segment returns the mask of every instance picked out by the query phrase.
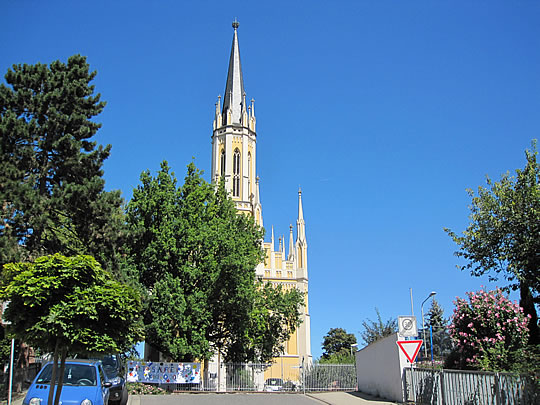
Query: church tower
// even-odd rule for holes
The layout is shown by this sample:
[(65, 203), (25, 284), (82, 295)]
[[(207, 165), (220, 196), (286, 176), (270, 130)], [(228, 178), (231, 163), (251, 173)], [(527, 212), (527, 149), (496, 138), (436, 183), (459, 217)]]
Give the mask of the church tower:
[(233, 24), (234, 32), (227, 78), (223, 100), (220, 95), (216, 104), (213, 126), (212, 145), (212, 181), (217, 183), (222, 176), (225, 181), (225, 187), (232, 197), (239, 211), (253, 214), (258, 225), (262, 226), (262, 215), (258, 198), (258, 179), (255, 174), (256, 160), (256, 123), (253, 99), (247, 104), (243, 81), (237, 30), (240, 25), (236, 20)]
[[(235, 20), (232, 24), (234, 31), (224, 96), (219, 96), (215, 106), (215, 114), (213, 122), (212, 147), (212, 166), (211, 171), (212, 181), (216, 183), (223, 177), (225, 181), (225, 186), (234, 201), (239, 212), (253, 215), (257, 224), (263, 227), (262, 212), (259, 190), (259, 179), (256, 174), (256, 122), (253, 98), (247, 104), (241, 65), (238, 35), (239, 23)], [(284, 352), (265, 373), (265, 377), (278, 377), (293, 381), (298, 379), (299, 366), (312, 362), (310, 339), (310, 321), (308, 297), (307, 243), (301, 190), (298, 190), (298, 213), (296, 221), (296, 242), (294, 238), (292, 223), (289, 228), (288, 255), (286, 251), (286, 236), (279, 237), (279, 246), (276, 251), (273, 225), (271, 229), (271, 242), (262, 242), (266, 257), (264, 262), (257, 266), (256, 273), (262, 280), (287, 289), (297, 288), (305, 294), (305, 302), (301, 309), (301, 324), (286, 343)]]

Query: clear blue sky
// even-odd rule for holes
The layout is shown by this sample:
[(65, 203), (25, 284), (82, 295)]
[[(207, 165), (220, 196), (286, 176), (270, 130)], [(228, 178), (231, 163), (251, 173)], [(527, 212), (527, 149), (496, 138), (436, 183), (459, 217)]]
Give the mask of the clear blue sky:
[(114, 145), (105, 167), (106, 189), (121, 189), (127, 200), (145, 168), (155, 172), (166, 158), (181, 179), (193, 156), (198, 167), (210, 172), (212, 122), (216, 97), (224, 92), (232, 35), (231, 21), (237, 16), (245, 86), (248, 98), (255, 98), (258, 129), (258, 168), (265, 226), (274, 225), (276, 235), (287, 234), (289, 224), (296, 221), (298, 186), (302, 187), (309, 252), (310, 302), (313, 354), (320, 357), (322, 337), (333, 327), (342, 327), (358, 336), (363, 319), (374, 319), (377, 306), (384, 319), (410, 314), (409, 288), (413, 288), (415, 314), (420, 317), (420, 303), (434, 289), (447, 317), (451, 314), (455, 297), (489, 284), (486, 279), (475, 278), (456, 269), (455, 245), (443, 231), (444, 226), (460, 232), (467, 226), (470, 200), (465, 190), (485, 184), (485, 174), (497, 179), (504, 172), (525, 166), (524, 151), (540, 133), (540, 1), (298, 1), (249, 2), (225, 1), (53, 1), (4, 1), (0, 7), (0, 73), (15, 63), (48, 63), (80, 52), (99, 73), (94, 83), (108, 105), (98, 120), (103, 123), (97, 142)]

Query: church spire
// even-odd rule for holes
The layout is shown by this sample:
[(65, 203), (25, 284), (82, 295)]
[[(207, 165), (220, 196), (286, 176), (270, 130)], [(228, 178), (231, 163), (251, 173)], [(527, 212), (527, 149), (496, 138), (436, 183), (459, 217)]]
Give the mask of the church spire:
[(288, 260), (290, 261), (294, 260), (294, 250), (293, 231), (293, 227), (291, 223), (290, 228), (289, 247), (289, 251)]
[[(237, 30), (240, 24), (235, 20), (232, 25), (234, 29), (233, 39), (229, 63), (229, 65), (222, 113), (223, 117), (227, 117), (228, 111), (231, 111), (231, 123), (241, 123), (243, 111), (247, 106), (244, 105), (244, 88), (240, 57)], [(224, 124), (228, 124), (226, 121)]]
[(303, 216), (302, 196), (302, 192), (300, 188), (298, 192), (299, 198), (298, 209), (297, 230), (297, 239), (300, 241), (305, 243), (305, 222)]

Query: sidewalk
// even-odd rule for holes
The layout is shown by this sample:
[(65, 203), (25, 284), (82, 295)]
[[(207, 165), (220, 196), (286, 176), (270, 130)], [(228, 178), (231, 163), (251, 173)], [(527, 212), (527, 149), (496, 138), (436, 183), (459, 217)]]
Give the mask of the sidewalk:
[(318, 400), (329, 405), (350, 405), (354, 404), (361, 405), (388, 405), (395, 404), (395, 402), (391, 402), (381, 399), (372, 397), (366, 394), (358, 392), (347, 392), (339, 391), (337, 392), (306, 393), (307, 396)]
[[(13, 393), (12, 398), (11, 405), (22, 405), (23, 400), (26, 394), (27, 390), (25, 390), (21, 393)], [(2, 400), (1, 402), (0, 400), (0, 405), (7, 405), (8, 401), (6, 400)]]

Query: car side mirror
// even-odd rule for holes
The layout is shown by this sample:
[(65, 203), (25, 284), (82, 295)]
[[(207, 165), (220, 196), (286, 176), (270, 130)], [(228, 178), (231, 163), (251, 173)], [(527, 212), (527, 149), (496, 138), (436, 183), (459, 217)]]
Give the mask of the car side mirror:
[(105, 382), (103, 385), (103, 387), (108, 388), (112, 387), (112, 383), (110, 382)]

